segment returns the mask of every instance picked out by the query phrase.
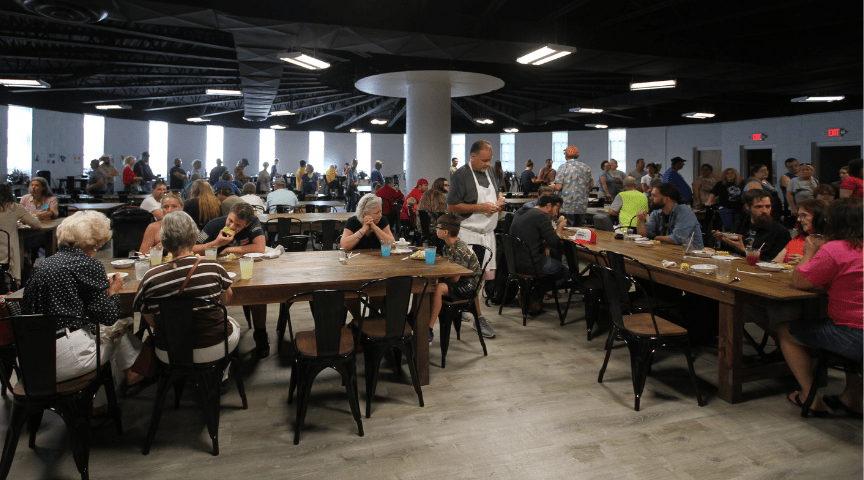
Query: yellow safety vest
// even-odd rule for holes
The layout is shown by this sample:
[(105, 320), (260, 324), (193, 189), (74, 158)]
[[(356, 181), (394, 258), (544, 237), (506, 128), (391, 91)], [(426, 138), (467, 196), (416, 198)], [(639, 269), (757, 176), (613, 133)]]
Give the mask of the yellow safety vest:
[[(648, 200), (644, 193), (635, 190), (633, 191), (624, 191), (619, 193), (622, 198), (623, 204), (619, 212), (619, 221), (624, 227), (628, 227), (633, 217), (641, 210), (648, 211)], [(635, 221), (632, 225), (635, 226)]]

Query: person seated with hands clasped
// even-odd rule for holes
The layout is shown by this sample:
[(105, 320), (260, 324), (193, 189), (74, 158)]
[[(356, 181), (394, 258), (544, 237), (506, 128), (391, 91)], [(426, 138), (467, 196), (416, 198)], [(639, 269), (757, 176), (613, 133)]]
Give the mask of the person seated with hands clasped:
[(387, 220), (382, 213), (382, 199), (374, 194), (365, 194), (358, 203), (355, 216), (347, 219), (340, 243), (340, 247), (346, 251), (362, 249), (380, 249), (382, 241), (395, 241)]
[(745, 244), (760, 249), (760, 261), (769, 262), (775, 259), (791, 240), (791, 236), (788, 230), (771, 217), (772, 205), (772, 198), (769, 192), (761, 189), (753, 189), (746, 192), (743, 196), (745, 207), (749, 214), (744, 217), (742, 221), (733, 226), (733, 232), (737, 234), (736, 238), (729, 238), (721, 232), (715, 230), (711, 232), (715, 238), (719, 239), (736, 251), (742, 254), (746, 253)]
[(704, 248), (701, 227), (695, 215), (688, 205), (679, 204), (682, 200), (681, 194), (677, 187), (670, 183), (662, 183), (652, 189), (651, 204), (653, 210), (650, 214), (644, 210), (637, 212), (637, 233), (662, 243), (680, 245), (691, 242), (694, 249), (700, 249)]

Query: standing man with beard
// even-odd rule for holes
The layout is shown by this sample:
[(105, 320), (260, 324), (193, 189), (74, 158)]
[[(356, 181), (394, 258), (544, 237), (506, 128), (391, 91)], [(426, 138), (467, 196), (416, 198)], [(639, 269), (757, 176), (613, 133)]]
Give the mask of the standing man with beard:
[(681, 193), (675, 185), (668, 183), (663, 183), (652, 189), (650, 206), (653, 210), (650, 214), (644, 210), (637, 212), (637, 233), (662, 243), (680, 245), (687, 243), (692, 239), (692, 248), (701, 250), (704, 246), (701, 227), (695, 215), (689, 206), (681, 204)]
[(778, 222), (771, 218), (771, 196), (766, 190), (754, 189), (746, 192), (743, 196), (746, 209), (750, 214), (733, 227), (733, 231), (740, 235), (735, 239), (726, 238), (720, 231), (711, 231), (714, 237), (720, 239), (732, 248), (742, 254), (745, 254), (745, 245), (757, 248), (761, 246), (760, 261), (771, 262), (791, 240), (790, 232)]

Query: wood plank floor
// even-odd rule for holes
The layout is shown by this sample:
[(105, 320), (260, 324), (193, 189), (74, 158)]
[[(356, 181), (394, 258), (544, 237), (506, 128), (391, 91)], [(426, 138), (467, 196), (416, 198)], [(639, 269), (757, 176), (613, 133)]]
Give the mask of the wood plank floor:
[[(731, 405), (716, 398), (716, 348), (697, 349), (696, 369), (707, 405), (698, 408), (688, 377), (684, 356), (676, 352), (658, 354), (638, 413), (634, 411), (627, 347), (616, 346), (602, 385), (595, 380), (603, 358), (603, 337), (586, 342), (583, 310), (579, 304), (569, 315), (567, 326), (560, 327), (551, 312), (532, 319), (524, 328), (516, 308), (505, 308), (504, 316), (485, 308), (499, 337), (487, 341), (490, 356), (484, 358), (476, 337), (466, 322), (462, 341), (452, 340), (446, 369), (441, 369), (438, 336), (432, 346), (431, 385), (423, 388), (425, 408), (419, 407), (404, 365), (398, 382), (385, 363), (371, 419), (362, 419), (366, 435), (359, 438), (337, 373), (325, 370), (316, 381), (300, 445), (293, 446), (295, 408), (286, 404), (289, 379), (287, 349), (275, 354), (275, 305), (268, 310), (273, 355), (261, 362), (245, 357), (243, 368), (250, 409), (241, 411), (234, 384), (223, 397), (220, 430), (220, 456), (213, 458), (200, 408), (188, 390), (179, 410), (166, 409), (149, 456), (140, 455), (156, 390), (151, 386), (135, 398), (121, 399), (125, 434), (117, 437), (112, 427), (95, 431), (90, 461), (91, 478), (182, 479), (240, 478), (451, 479), (457, 478), (554, 479), (673, 478), (679, 479), (862, 478), (862, 423), (843, 417), (803, 420), (781, 394), (795, 387), (793, 378), (745, 385), (746, 403)], [(26, 431), (22, 434), (9, 479), (78, 479), (67, 436), (58, 417), (48, 412), (42, 422), (35, 451), (27, 448)], [(842, 377), (834, 371), (825, 393), (842, 390)], [(0, 399), (0, 425), (7, 425), (11, 402)], [(247, 352), (255, 345), (244, 325), (240, 349)], [(362, 361), (358, 362), (361, 408), (365, 410)], [(308, 311), (300, 320), (301, 326), (312, 324)], [(231, 308), (230, 315), (242, 320), (240, 308)]]

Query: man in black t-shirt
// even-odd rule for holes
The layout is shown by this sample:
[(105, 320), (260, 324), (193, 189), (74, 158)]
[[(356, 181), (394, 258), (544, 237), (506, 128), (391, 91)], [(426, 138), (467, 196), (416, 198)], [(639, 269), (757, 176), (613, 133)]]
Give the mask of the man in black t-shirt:
[(728, 238), (716, 230), (712, 232), (714, 237), (720, 239), (737, 252), (743, 254), (745, 253), (745, 246), (752, 246), (760, 250), (760, 261), (771, 262), (791, 240), (791, 236), (788, 230), (779, 223), (771, 218), (771, 195), (764, 190), (754, 189), (746, 192), (743, 197), (745, 208), (749, 213), (743, 220), (733, 227), (733, 232), (740, 235), (735, 239)]
[(186, 171), (182, 169), (182, 160), (179, 158), (175, 158), (174, 165), (169, 172), (169, 178), (170, 190), (179, 192), (183, 190), (185, 181), (187, 177)]

